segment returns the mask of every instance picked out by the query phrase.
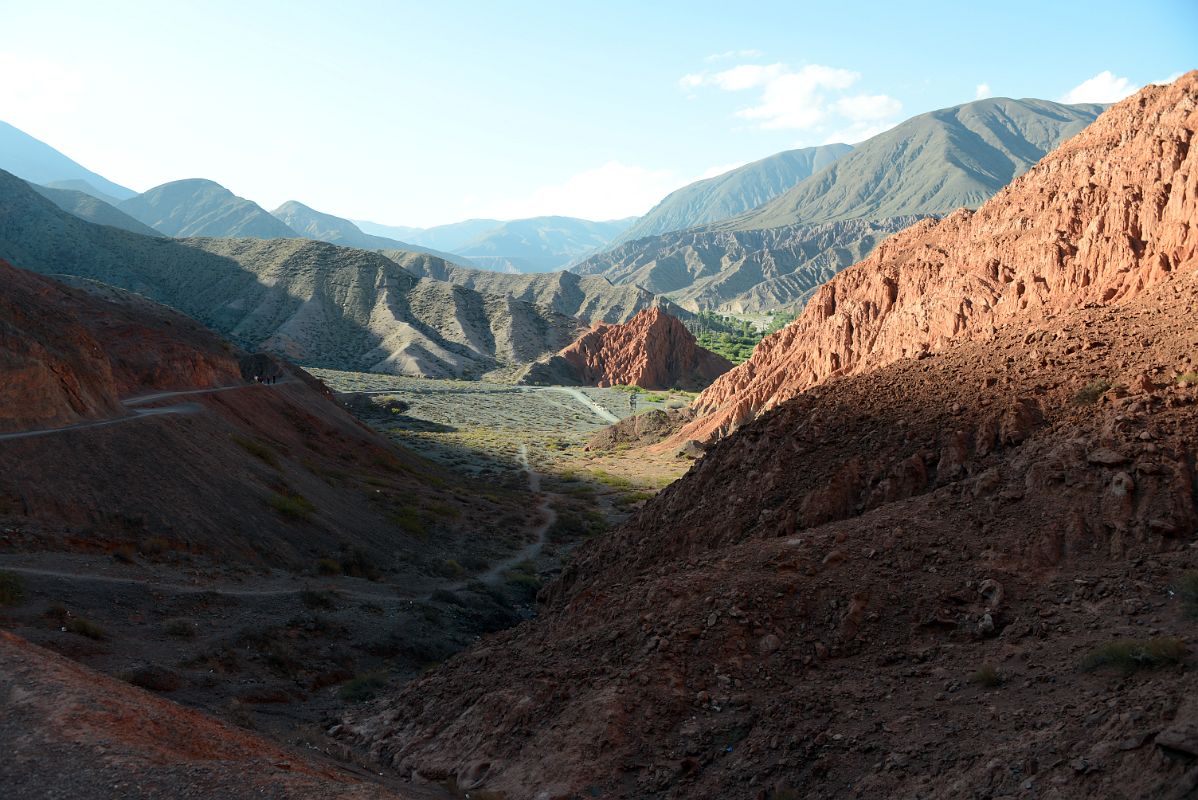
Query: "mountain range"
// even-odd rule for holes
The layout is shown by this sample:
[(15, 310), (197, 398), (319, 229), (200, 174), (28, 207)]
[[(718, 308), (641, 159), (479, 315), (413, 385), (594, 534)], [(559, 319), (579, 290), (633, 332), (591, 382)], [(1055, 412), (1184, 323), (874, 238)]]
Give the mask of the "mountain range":
[[(151, 237), (85, 221), (63, 211), (12, 175), (0, 172), (0, 257), (37, 272), (78, 276), (139, 293), (183, 311), (251, 349), (269, 349), (312, 366), (442, 377), (475, 377), (490, 371), (519, 367), (570, 344), (587, 326), (577, 315), (592, 313), (619, 322), (654, 303), (652, 294), (634, 287), (615, 287), (603, 280), (565, 279), (572, 284), (563, 303), (574, 313), (566, 314), (502, 291), (492, 294), (414, 274), (382, 254), (294, 237), (276, 239)], [(429, 272), (451, 273), (456, 267), (428, 254), (403, 253), (396, 256)], [(253, 209), (234, 202), (249, 226), (262, 218)]]
[(136, 192), (113, 182), (87, 169), (55, 149), (7, 123), (0, 122), (0, 167), (34, 183), (84, 192), (106, 202), (117, 202), (134, 196)]
[(1038, 100), (987, 99), (918, 116), (872, 138), (759, 207), (708, 225), (632, 241), (587, 259), (571, 269), (580, 273), (607, 276), (615, 283), (634, 282), (654, 291), (665, 292), (687, 309), (756, 312), (801, 306), (813, 289), (837, 271), (862, 258), (886, 236), (924, 216), (945, 214), (961, 207), (976, 207), (1064, 140), (1094, 120), (1103, 107), (1095, 105), (1073, 106)]
[(671, 193), (613, 241), (613, 246), (651, 236), (700, 226), (725, 220), (760, 206), (791, 189), (798, 183), (851, 151), (853, 147), (843, 144), (832, 144), (785, 151), (731, 170), (717, 176), (692, 183)]

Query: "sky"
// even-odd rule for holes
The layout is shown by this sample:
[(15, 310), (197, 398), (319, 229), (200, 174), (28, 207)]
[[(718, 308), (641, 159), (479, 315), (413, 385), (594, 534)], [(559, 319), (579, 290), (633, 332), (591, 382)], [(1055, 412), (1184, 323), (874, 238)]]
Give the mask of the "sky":
[(1198, 0), (962, 3), (958, 2), (628, 2), (624, 0), (531, 2), (377, 2), (289, 0), (176, 2), (0, 0), (0, 117), (109, 179), (139, 191), (176, 179), (206, 177), (270, 209), (292, 199), (338, 216), (420, 228), (475, 217), (506, 219), (552, 214), (607, 220), (642, 214), (674, 188), (784, 150), (838, 141), (857, 143), (914, 115), (988, 96), (1031, 97), (1070, 102), (1109, 102), (1198, 66)]

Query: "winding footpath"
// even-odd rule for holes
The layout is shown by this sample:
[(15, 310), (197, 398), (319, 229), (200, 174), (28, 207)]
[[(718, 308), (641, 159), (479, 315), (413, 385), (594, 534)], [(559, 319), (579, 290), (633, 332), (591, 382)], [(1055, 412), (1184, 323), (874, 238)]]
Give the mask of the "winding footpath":
[(61, 427), (0, 434), (0, 441), (28, 438), (83, 430), (133, 422), (144, 418), (157, 416), (200, 413), (204, 407), (198, 403), (183, 403), (171, 406), (143, 409), (135, 407), (173, 397), (202, 395), (244, 389), (256, 386), (269, 386), (282, 385), (296, 382), (295, 378), (286, 378), (274, 384), (249, 383), (203, 389), (195, 389), (164, 392), (133, 397), (120, 402), (133, 412), (131, 416), (84, 422)]

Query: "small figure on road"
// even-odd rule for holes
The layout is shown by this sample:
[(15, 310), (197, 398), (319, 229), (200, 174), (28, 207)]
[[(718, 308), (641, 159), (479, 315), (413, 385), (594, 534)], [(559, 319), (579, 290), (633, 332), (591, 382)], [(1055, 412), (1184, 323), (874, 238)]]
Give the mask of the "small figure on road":
[(635, 392), (629, 394), (628, 403), (629, 403), (630, 415), (635, 414), (636, 410), (637, 402), (637, 395)]

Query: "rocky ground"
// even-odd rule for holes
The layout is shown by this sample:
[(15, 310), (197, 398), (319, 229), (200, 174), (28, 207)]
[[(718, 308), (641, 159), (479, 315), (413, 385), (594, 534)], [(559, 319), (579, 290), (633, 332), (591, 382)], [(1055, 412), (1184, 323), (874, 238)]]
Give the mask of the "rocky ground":
[(393, 697), (350, 717), (339, 733), (407, 774), (450, 779), (512, 797), (1181, 797), (1198, 787), (1192, 644), (1198, 633), (1198, 503), (1193, 430), (1198, 422), (1198, 274), (1188, 270), (1121, 306), (1082, 309), (1033, 324), (999, 329), (990, 339), (819, 386), (715, 445), (690, 471), (614, 533), (583, 546), (568, 571), (541, 593), (547, 609), (536, 621), (489, 638)]

